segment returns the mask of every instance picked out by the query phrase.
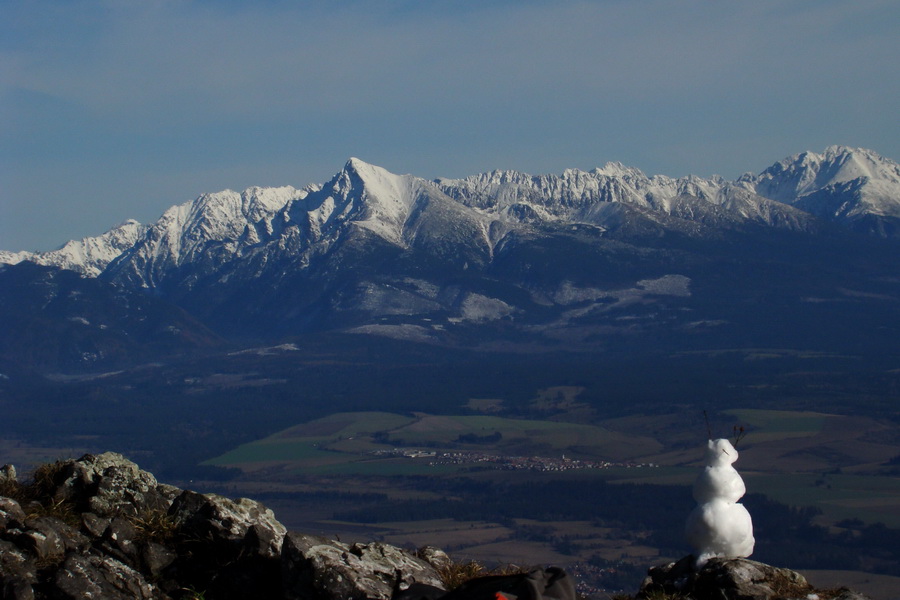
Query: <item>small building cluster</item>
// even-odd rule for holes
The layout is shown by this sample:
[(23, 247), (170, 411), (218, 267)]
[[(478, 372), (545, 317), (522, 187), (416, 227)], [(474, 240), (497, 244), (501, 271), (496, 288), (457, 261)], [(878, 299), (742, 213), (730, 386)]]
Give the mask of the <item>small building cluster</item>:
[(394, 448), (390, 450), (379, 450), (372, 453), (374, 455), (412, 458), (417, 459), (426, 458), (431, 459), (428, 465), (476, 465), (506, 470), (563, 471), (582, 469), (603, 469), (613, 467), (635, 468), (640, 467), (657, 467), (652, 463), (641, 463), (586, 460), (567, 458), (564, 454), (561, 458), (533, 456), (510, 456), (471, 451), (463, 451), (441, 452), (429, 450), (402, 448)]

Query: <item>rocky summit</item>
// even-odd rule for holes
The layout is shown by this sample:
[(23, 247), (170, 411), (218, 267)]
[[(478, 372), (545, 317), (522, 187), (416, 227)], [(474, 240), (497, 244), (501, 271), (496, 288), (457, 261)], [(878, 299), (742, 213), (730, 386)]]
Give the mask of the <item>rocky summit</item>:
[(107, 452), (39, 467), (31, 484), (18, 483), (13, 467), (5, 467), (0, 476), (0, 598), (20, 600), (36, 598), (70, 599), (101, 598), (105, 600), (148, 599), (297, 599), (388, 598), (415, 583), (438, 587), (443, 585), (435, 565), (447, 560), (445, 553), (432, 549), (418, 556), (383, 543), (350, 544), (287, 531), (270, 510), (250, 498), (234, 500), (213, 494), (203, 494), (158, 483), (154, 476), (120, 455)]
[[(105, 600), (255, 599), (316, 600), (416, 598), (441, 598), (445, 592), (445, 575), (452, 562), (444, 552), (431, 546), (412, 553), (380, 542), (350, 544), (286, 530), (271, 511), (257, 501), (193, 492), (157, 482), (156, 478), (119, 454), (105, 453), (39, 466), (30, 482), (20, 482), (13, 466), (0, 468), (0, 600), (101, 598)], [(691, 570), (692, 556), (681, 561), (652, 569), (638, 596), (643, 598), (672, 597), (737, 600), (789, 598), (857, 600), (864, 597), (844, 589), (828, 594), (815, 591), (798, 573), (745, 560), (712, 560), (698, 572)], [(448, 597), (475, 598), (485, 590), (472, 580)], [(558, 597), (538, 591), (532, 597)], [(522, 581), (535, 580), (534, 571)]]

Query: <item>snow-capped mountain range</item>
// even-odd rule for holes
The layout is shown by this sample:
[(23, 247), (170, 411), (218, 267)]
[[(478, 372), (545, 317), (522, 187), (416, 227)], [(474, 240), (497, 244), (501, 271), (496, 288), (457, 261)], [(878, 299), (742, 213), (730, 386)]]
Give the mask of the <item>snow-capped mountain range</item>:
[(13, 264), (26, 261), (73, 270), (133, 291), (143, 290), (174, 303), (217, 330), (288, 332), (330, 328), (424, 339), (443, 333), (455, 324), (512, 321), (554, 331), (612, 314), (613, 309), (650, 305), (652, 297), (690, 298), (693, 279), (710, 271), (706, 263), (742, 252), (761, 262), (758, 240), (777, 234), (807, 241), (822, 238), (894, 240), (900, 236), (900, 165), (869, 150), (832, 146), (820, 154), (807, 152), (781, 160), (758, 175), (747, 174), (732, 182), (719, 178), (650, 176), (616, 162), (590, 171), (567, 170), (560, 175), (533, 176), (513, 171), (495, 171), (462, 179), (428, 180), (410, 175), (397, 175), (354, 157), (326, 184), (216, 192), (168, 209), (157, 222), (144, 226), (131, 220), (99, 237), (70, 242), (58, 250), (44, 253), (0, 252), (0, 262)]
[[(514, 171), (495, 171), (461, 179), (426, 180), (409, 175), (396, 175), (352, 157), (331, 182), (299, 189), (254, 187), (239, 193), (229, 190), (207, 194), (167, 210), (157, 222), (145, 227), (131, 219), (102, 235), (68, 242), (58, 250), (40, 253), (0, 251), (0, 262), (14, 264), (24, 260), (69, 269), (94, 278), (120, 257), (133, 266), (118, 265), (118, 272), (128, 271), (146, 287), (156, 287), (163, 270), (189, 263), (215, 244), (217, 260), (228, 261), (251, 254), (277, 240), (277, 248), (306, 254), (320, 252), (333, 241), (341, 226), (351, 223), (401, 247), (427, 242), (421, 238), (447, 234), (424, 226), (423, 215), (440, 210), (453, 230), (478, 236), (488, 256), (506, 231), (524, 225), (582, 223), (612, 230), (621, 226), (626, 212), (636, 211), (649, 220), (686, 231), (700, 232), (693, 224), (707, 224), (726, 227), (753, 224), (803, 230), (814, 229), (820, 219), (883, 236), (895, 236), (900, 215), (900, 165), (869, 150), (832, 145), (821, 154), (806, 152), (783, 159), (759, 174), (745, 174), (734, 182), (719, 178), (648, 176), (637, 169), (614, 162), (588, 172), (570, 168), (559, 175), (533, 176)], [(434, 226), (434, 214), (426, 221)]]

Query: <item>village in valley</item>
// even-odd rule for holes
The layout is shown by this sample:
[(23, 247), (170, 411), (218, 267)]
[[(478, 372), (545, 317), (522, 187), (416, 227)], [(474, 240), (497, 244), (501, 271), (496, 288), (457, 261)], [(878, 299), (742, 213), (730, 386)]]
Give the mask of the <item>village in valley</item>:
[(585, 460), (568, 458), (564, 454), (560, 457), (522, 456), (507, 456), (475, 451), (443, 451), (404, 448), (394, 448), (389, 450), (376, 450), (369, 453), (374, 456), (391, 457), (403, 457), (413, 459), (428, 459), (431, 466), (444, 465), (471, 465), (503, 470), (564, 471), (584, 469), (603, 469), (615, 467), (636, 468), (651, 468), (659, 466), (653, 463), (618, 462), (597, 460)]

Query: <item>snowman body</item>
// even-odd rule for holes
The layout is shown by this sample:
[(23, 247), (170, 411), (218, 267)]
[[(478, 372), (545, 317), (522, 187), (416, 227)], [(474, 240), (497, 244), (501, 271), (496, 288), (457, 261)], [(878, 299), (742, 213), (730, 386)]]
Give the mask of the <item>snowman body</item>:
[(745, 507), (737, 502), (744, 494), (746, 490), (743, 480), (732, 465), (738, 459), (738, 453), (727, 439), (709, 440), (707, 450), (706, 465), (696, 481), (693, 490), (693, 497), (699, 503), (689, 516), (686, 525), (686, 537), (694, 552), (697, 568), (702, 567), (711, 557), (746, 557), (751, 555), (754, 547), (752, 519)]

